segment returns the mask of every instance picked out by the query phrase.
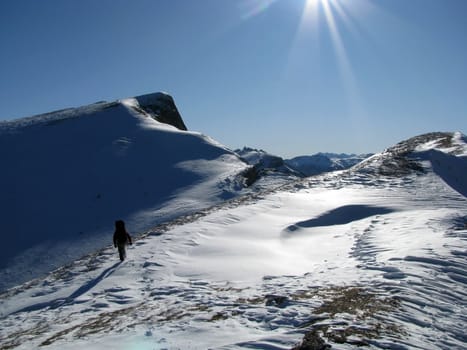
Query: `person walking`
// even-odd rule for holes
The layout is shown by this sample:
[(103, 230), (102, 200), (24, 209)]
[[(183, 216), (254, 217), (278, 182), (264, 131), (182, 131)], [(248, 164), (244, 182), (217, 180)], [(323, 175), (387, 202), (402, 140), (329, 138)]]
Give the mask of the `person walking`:
[(113, 237), (114, 248), (118, 248), (119, 256), (121, 261), (124, 261), (126, 257), (126, 245), (128, 244), (132, 245), (132, 241), (131, 237), (126, 230), (124, 221), (123, 220), (119, 220), (115, 221), (115, 231)]

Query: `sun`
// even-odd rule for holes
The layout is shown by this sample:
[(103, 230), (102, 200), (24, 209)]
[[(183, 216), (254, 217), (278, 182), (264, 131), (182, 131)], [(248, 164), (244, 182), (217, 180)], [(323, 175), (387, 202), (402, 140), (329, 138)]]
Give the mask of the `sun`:
[(327, 25), (334, 25), (336, 21), (335, 17), (337, 12), (340, 16), (344, 14), (343, 10), (343, 6), (339, 0), (305, 0), (303, 14), (304, 20), (309, 20), (309, 17), (312, 17), (316, 19), (322, 14), (324, 14)]
[(303, 11), (308, 13), (311, 11), (320, 11), (320, 7), (321, 8), (325, 10), (330, 10), (330, 6), (334, 6), (339, 5), (339, 1), (337, 0), (305, 0), (305, 6), (304, 4), (305, 10)]
[[(352, 74), (343, 40), (340, 31), (344, 26), (348, 31), (353, 31), (351, 21), (348, 14), (347, 7), (350, 6), (351, 1), (347, 0), (302, 0), (303, 6), (302, 14), (300, 24), (297, 33), (298, 36), (310, 30), (318, 33), (320, 31), (319, 27), (324, 27), (328, 32), (338, 60), (340, 69), (346, 80), (352, 80)], [(273, 5), (284, 0), (245, 0), (246, 10), (243, 16), (243, 20), (248, 20), (268, 11)]]
[(341, 33), (342, 28), (352, 32), (351, 24), (345, 7), (349, 2), (342, 0), (305, 0), (304, 8), (302, 16), (302, 20), (301, 27), (307, 27), (310, 23), (316, 31), (320, 24), (328, 29), (331, 40), (342, 76), (349, 88), (355, 89), (355, 78), (348, 58), (348, 54)]
[[(315, 47), (318, 54), (320, 50), (320, 45), (324, 40), (328, 40), (333, 48), (336, 61), (336, 70), (340, 73), (342, 84), (348, 95), (350, 100), (355, 102), (359, 100), (357, 82), (349, 56), (349, 45), (345, 40), (344, 31), (352, 36), (359, 36), (355, 27), (356, 20), (355, 16), (358, 16), (358, 9), (364, 4), (368, 4), (370, 0), (362, 0), (358, 2), (357, 7), (355, 0), (300, 0), (302, 8), (301, 18), (295, 36), (291, 40), (293, 44), (290, 47), (290, 57), (297, 57), (301, 54), (307, 54), (306, 47)], [(287, 3), (288, 0), (244, 0), (247, 7), (243, 20), (250, 20), (261, 14), (268, 12), (274, 5), (280, 2)], [(300, 42), (300, 46), (295, 44)]]
[(305, 6), (308, 8), (316, 7), (321, 3), (325, 2), (327, 0), (306, 0), (306, 2)]

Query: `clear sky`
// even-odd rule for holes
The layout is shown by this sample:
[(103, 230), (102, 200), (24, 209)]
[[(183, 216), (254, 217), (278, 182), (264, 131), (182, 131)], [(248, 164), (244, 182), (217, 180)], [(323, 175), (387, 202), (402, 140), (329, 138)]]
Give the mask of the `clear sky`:
[(156, 91), (166, 91), (172, 95), (188, 128), (209, 135), (231, 148), (250, 146), (286, 157), (320, 152), (378, 152), (406, 138), (430, 131), (467, 131), (467, 0), (0, 0), (0, 119), (13, 119), (104, 100), (109, 101)]

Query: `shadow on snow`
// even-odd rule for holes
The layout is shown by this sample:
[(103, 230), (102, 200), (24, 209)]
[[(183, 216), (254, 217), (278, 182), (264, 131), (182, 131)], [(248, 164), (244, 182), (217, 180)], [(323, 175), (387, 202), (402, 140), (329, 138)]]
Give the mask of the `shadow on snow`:
[(12, 312), (12, 314), (24, 312), (36, 311), (45, 308), (55, 309), (59, 307), (67, 305), (72, 304), (75, 299), (87, 292), (97, 285), (100, 282), (111, 275), (117, 268), (122, 262), (117, 262), (103, 271), (102, 271), (100, 275), (84, 284), (71, 294), (67, 297), (63, 298), (58, 298), (53, 300), (35, 304), (28, 306), (16, 311)]
[(345, 205), (331, 210), (315, 218), (298, 222), (287, 227), (285, 231), (290, 233), (298, 230), (302, 228), (308, 228), (328, 226), (348, 224), (349, 223), (377, 215), (381, 215), (390, 213), (394, 211), (394, 209), (384, 207), (365, 205)]

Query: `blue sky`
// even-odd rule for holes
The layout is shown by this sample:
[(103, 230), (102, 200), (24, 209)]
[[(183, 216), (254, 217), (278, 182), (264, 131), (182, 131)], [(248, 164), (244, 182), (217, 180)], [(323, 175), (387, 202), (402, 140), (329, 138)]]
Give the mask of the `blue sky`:
[(248, 146), (259, 148), (286, 157), (319, 152), (378, 152), (406, 138), (430, 131), (467, 131), (467, 0), (73, 0), (1, 0), (0, 5), (0, 119), (12, 119), (105, 100), (110, 100), (158, 91), (166, 91), (172, 95), (189, 129), (202, 132), (233, 148)]

